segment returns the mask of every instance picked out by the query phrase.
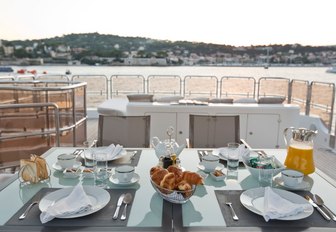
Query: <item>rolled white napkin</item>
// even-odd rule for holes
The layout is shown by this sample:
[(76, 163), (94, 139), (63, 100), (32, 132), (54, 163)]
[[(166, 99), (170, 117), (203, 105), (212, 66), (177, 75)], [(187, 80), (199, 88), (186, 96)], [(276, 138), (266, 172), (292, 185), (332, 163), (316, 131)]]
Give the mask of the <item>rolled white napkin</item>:
[[(239, 158), (246, 156), (248, 156), (250, 153), (250, 149), (246, 148), (244, 144), (240, 144), (237, 149), (237, 152), (239, 156)], [(219, 153), (221, 153), (223, 155), (227, 155), (228, 149), (227, 147), (221, 147), (223, 148), (219, 148)]]
[(78, 213), (87, 211), (91, 209), (92, 205), (92, 204), (89, 198), (85, 192), (82, 185), (78, 183), (74, 188), (70, 194), (66, 197), (58, 201), (54, 204), (50, 205), (47, 209), (40, 214), (40, 219), (42, 223), (45, 223), (55, 218), (56, 217), (72, 215)]
[(122, 151), (123, 148), (124, 147), (118, 144), (116, 145), (112, 144), (110, 145), (106, 148), (104, 149), (104, 152), (108, 153), (107, 154), (107, 160), (111, 160), (112, 159), (116, 156)]
[(272, 187), (267, 187), (265, 188), (264, 201), (264, 211), (263, 216), (266, 222), (270, 220), (271, 219), (276, 219), (294, 215), (298, 214), (302, 212), (311, 206), (307, 203), (308, 204), (297, 204), (287, 200), (282, 197), (276, 193), (270, 188)]

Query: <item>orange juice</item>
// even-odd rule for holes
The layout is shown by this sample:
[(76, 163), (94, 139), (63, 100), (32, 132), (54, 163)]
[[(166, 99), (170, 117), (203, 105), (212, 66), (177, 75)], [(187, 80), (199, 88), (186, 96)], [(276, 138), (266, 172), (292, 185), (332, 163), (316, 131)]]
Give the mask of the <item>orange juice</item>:
[(287, 156), (285, 162), (285, 166), (287, 166), (287, 168), (297, 170), (302, 172), (306, 175), (313, 173), (315, 171), (315, 167), (313, 157), (313, 150), (312, 146), (302, 143), (298, 144), (292, 144), (288, 147)]

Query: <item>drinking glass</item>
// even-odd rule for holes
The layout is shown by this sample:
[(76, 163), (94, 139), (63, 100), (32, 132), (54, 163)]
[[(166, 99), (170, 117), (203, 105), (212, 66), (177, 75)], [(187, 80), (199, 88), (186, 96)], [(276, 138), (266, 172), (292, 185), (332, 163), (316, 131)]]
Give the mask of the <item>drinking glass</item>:
[(228, 152), (227, 161), (227, 167), (228, 171), (238, 171), (239, 161), (239, 153), (238, 146), (239, 148), (239, 143), (228, 143), (227, 148), (227, 154)]
[(239, 143), (228, 143), (227, 148), (227, 180), (238, 180), (238, 175), (239, 157), (239, 153), (238, 146), (239, 148)]
[(106, 180), (108, 179), (108, 175), (107, 154), (106, 152), (98, 151), (96, 153), (95, 151), (96, 166), (95, 171), (96, 185), (101, 187), (105, 187), (106, 185)]
[(84, 153), (84, 164), (86, 167), (93, 168), (96, 166), (96, 162), (93, 151), (92, 150), (90, 147), (89, 143), (90, 142), (87, 141), (83, 142), (84, 149), (83, 147)]

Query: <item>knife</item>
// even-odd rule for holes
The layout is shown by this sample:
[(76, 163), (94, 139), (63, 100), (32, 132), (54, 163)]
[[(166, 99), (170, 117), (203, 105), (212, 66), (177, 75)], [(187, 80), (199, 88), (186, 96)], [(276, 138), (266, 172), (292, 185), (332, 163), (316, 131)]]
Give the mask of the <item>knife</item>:
[(329, 216), (316, 204), (314, 202), (307, 194), (305, 197), (312, 206), (317, 209), (324, 218), (329, 221), (331, 220)]
[(122, 205), (124, 197), (125, 197), (125, 194), (124, 194), (120, 195), (120, 196), (117, 202), (117, 207), (113, 216), (113, 219), (117, 219), (119, 214), (120, 206)]

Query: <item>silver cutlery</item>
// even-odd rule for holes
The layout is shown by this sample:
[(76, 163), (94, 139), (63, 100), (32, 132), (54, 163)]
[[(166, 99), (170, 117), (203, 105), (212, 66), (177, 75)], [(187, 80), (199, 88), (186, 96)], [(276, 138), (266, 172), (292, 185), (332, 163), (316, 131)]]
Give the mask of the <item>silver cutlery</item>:
[(238, 221), (239, 219), (234, 210), (232, 206), (232, 204), (233, 203), (229, 202), (224, 203), (229, 206), (231, 211), (233, 220)]
[(126, 194), (122, 194), (122, 196), (121, 194), (117, 202), (117, 207), (113, 216), (113, 219), (117, 219), (119, 214), (120, 206), (122, 205), (125, 195)]
[(76, 159), (80, 156), (78, 155), (81, 155), (83, 151), (83, 149), (77, 149), (72, 153), (75, 155)]
[(31, 209), (34, 205), (39, 203), (39, 201), (35, 201), (33, 202), (28, 206), (24, 212), (19, 218), (19, 220), (21, 220), (25, 218)]
[(122, 214), (120, 219), (123, 220), (127, 219), (126, 218), (127, 212), (127, 207), (130, 202), (131, 202), (133, 197), (132, 196), (130, 193), (127, 193), (124, 198), (123, 201), (123, 202), (125, 205), (124, 210), (123, 208)]
[(315, 203), (307, 194), (305, 197), (312, 206), (317, 209), (322, 216), (327, 220), (329, 221), (331, 220), (329, 216), (316, 204)]
[(137, 153), (137, 151), (133, 151), (130, 157), (130, 160), (133, 160), (135, 157)]
[(323, 200), (319, 195), (315, 194), (313, 197), (315, 202), (318, 206), (322, 206), (327, 212), (330, 216), (331, 216), (332, 220), (336, 221), (336, 215), (325, 205)]

